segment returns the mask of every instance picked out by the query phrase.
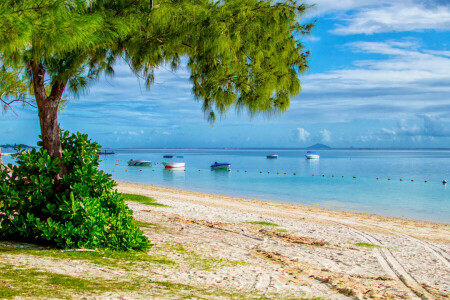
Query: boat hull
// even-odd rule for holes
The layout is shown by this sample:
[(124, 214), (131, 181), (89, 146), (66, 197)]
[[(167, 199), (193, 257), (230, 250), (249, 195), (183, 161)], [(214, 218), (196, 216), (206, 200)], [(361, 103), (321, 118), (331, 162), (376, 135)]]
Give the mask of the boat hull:
[(304, 156), (308, 159), (318, 159), (321, 157), (317, 154), (307, 154)]
[(148, 161), (136, 160), (131, 160), (128, 162), (128, 166), (152, 166), (152, 162)]
[(226, 165), (228, 164), (224, 164), (224, 165), (211, 166), (211, 170), (225, 170), (230, 171), (231, 169), (230, 164)]
[(267, 155), (266, 158), (269, 159), (277, 159), (278, 157), (279, 156), (274, 154), (272, 155)]
[(164, 162), (162, 163), (166, 169), (184, 169), (185, 167), (185, 163), (183, 162)]

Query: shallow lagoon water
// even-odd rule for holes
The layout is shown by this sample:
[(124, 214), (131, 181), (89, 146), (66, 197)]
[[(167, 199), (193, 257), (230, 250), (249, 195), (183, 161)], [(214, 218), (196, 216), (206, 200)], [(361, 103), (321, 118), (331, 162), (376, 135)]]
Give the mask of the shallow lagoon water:
[[(116, 155), (102, 155), (101, 169), (111, 174), (114, 180), (134, 183), (158, 185), (238, 197), (266, 199), (292, 203), (298, 203), (342, 210), (356, 211), (450, 223), (450, 184), (443, 185), (441, 181), (450, 179), (450, 150), (328, 150), (318, 151), (321, 156), (319, 160), (308, 160), (303, 156), (307, 150), (253, 149), (115, 149)], [(186, 170), (164, 170), (161, 163), (165, 154), (182, 155), (186, 165)], [(153, 161), (153, 167), (128, 167), (127, 162), (130, 158)], [(209, 166), (215, 162), (231, 162), (231, 171), (211, 171)], [(273, 153), (279, 154), (278, 159), (267, 159), (266, 155)], [(5, 162), (12, 161), (7, 156)]]
[[(319, 160), (307, 160), (304, 156), (306, 150), (285, 150), (267, 149), (263, 150), (183, 149), (172, 150), (158, 149), (116, 149), (116, 155), (102, 157), (101, 167), (117, 180), (145, 184), (153, 184), (232, 196), (265, 199), (318, 206), (343, 210), (350, 210), (450, 223), (450, 186), (441, 184), (443, 179), (450, 179), (450, 151), (427, 150), (334, 150), (318, 151), (321, 156)], [(187, 170), (164, 170), (161, 164), (164, 154), (183, 155)], [(130, 158), (150, 160), (154, 162), (153, 167), (128, 167), (126, 163)], [(211, 171), (209, 167), (214, 161), (231, 163), (231, 172), (223, 171)], [(267, 154), (278, 153), (278, 159), (266, 159)]]

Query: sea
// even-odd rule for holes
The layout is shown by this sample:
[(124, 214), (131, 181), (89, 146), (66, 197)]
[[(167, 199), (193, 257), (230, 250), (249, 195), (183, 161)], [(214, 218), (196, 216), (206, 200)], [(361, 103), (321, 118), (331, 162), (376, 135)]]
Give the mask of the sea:
[[(115, 181), (152, 185), (157, 185), (195, 191), (231, 196), (302, 204), (346, 211), (375, 213), (375, 214), (446, 223), (450, 222), (450, 149), (436, 150), (379, 150), (346, 149), (340, 150), (319, 150), (320, 159), (305, 159), (306, 149), (106, 149), (115, 151), (116, 155), (100, 155), (101, 159), (100, 168), (111, 175)], [(167, 170), (162, 166), (162, 161), (182, 161), (187, 164), (184, 170)], [(126, 165), (129, 159), (153, 161), (152, 167), (134, 167)], [(226, 162), (231, 164), (231, 171), (211, 171), (210, 166), (215, 162)], [(278, 159), (265, 158), (270, 154), (278, 154)], [(173, 155), (174, 159), (164, 159), (163, 155)], [(11, 162), (12, 158), (4, 157), (5, 162)], [(445, 179), (449, 184), (442, 184)]]

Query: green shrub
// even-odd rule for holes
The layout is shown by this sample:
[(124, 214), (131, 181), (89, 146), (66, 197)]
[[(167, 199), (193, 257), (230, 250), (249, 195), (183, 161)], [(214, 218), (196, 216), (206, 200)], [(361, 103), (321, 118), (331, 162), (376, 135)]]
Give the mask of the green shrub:
[[(125, 204), (123, 196), (114, 190), (116, 184), (109, 175), (98, 169), (99, 159), (97, 153), (101, 148), (99, 144), (90, 141), (87, 135), (78, 133), (70, 135), (68, 131), (61, 131), (62, 159), (51, 159), (45, 149), (20, 150), (15, 156), (17, 165), (9, 165), (12, 171), (12, 175), (10, 180), (6, 171), (0, 171), (0, 231), (0, 239), (47, 244), (61, 248), (105, 248), (117, 250), (140, 250), (148, 248), (150, 244), (139, 228), (133, 223), (132, 212)], [(67, 174), (62, 177), (62, 191), (56, 192), (56, 178), (62, 162), (67, 169)], [(41, 146), (42, 142), (37, 143)]]

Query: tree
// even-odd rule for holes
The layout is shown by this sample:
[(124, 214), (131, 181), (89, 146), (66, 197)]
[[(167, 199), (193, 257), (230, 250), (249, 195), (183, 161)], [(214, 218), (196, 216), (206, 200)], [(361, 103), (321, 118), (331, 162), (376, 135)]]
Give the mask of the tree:
[[(306, 70), (308, 53), (300, 41), (301, 36), (310, 32), (312, 24), (302, 25), (298, 20), (307, 7), (294, 0), (281, 1), (263, 0), (88, 0), (4, 0), (0, 5), (0, 60), (2, 65), (0, 73), (14, 83), (7, 86), (20, 86), (17, 92), (4, 91), (2, 103), (7, 106), (16, 100), (24, 102), (26, 92), (33, 96), (38, 109), (43, 147), (53, 159), (62, 157), (61, 144), (57, 116), (62, 97), (67, 87), (72, 95), (78, 95), (83, 92), (102, 75), (113, 76), (115, 63), (121, 60), (125, 61), (136, 75), (144, 78), (148, 88), (153, 83), (155, 67), (165, 64), (177, 70), (181, 57), (187, 57), (195, 98), (203, 103), (202, 108), (208, 120), (213, 123), (217, 113), (223, 114), (231, 108), (248, 111), (252, 115), (260, 113), (270, 114), (284, 112), (289, 106), (290, 97), (299, 93), (300, 85), (298, 74)], [(64, 175), (65, 169), (62, 163), (59, 179)]]

